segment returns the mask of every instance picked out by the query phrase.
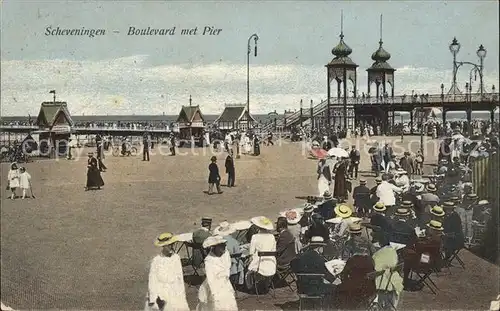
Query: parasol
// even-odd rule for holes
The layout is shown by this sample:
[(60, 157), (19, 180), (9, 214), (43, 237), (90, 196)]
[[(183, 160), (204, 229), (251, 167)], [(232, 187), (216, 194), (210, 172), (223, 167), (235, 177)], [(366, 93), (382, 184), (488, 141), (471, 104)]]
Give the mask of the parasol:
[(345, 158), (349, 157), (349, 156), (348, 152), (343, 149), (339, 148), (333, 148), (329, 150), (327, 154), (332, 157), (334, 156), (337, 157), (341, 158)]

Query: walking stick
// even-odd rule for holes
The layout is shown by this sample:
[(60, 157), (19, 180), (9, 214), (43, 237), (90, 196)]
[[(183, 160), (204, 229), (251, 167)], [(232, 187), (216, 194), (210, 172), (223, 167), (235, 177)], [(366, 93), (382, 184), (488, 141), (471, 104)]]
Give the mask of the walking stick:
[(31, 196), (32, 198), (36, 198), (33, 193), (31, 181), (29, 181)]

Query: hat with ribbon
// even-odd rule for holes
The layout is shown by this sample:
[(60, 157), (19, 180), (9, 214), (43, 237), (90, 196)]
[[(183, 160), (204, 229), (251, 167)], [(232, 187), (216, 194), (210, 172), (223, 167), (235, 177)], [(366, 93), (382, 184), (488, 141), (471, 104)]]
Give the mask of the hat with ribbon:
[(413, 203), (411, 201), (407, 200), (406, 200), (401, 203), (401, 207), (405, 208), (409, 208), (413, 207)]
[(445, 213), (442, 207), (440, 206), (435, 206), (431, 208), (430, 213), (435, 216), (439, 217), (443, 217), (445, 214)]
[(297, 224), (300, 220), (300, 218), (299, 213), (295, 210), (289, 210), (285, 212), (285, 216), (288, 224), (293, 225)]
[(305, 203), (304, 206), (303, 211), (307, 213), (313, 212), (314, 208), (314, 204), (313, 206), (311, 203)]
[(333, 194), (329, 191), (328, 190), (324, 192), (323, 197), (325, 200), (329, 200), (333, 199)]
[(406, 217), (411, 215), (411, 213), (409, 209), (407, 208), (399, 208), (395, 211), (394, 216)]
[(360, 185), (364, 185), (368, 182), (364, 179), (360, 179), (359, 182)]
[(447, 201), (443, 203), (443, 208), (447, 209), (451, 209), (455, 208), (455, 204), (456, 206), (455, 202), (450, 200), (451, 201)]
[(438, 221), (434, 220), (432, 220), (427, 224), (427, 228), (428, 226), (429, 228), (434, 230), (441, 231), (443, 230), (442, 223)]
[(260, 228), (266, 230), (273, 230), (274, 228), (272, 221), (268, 218), (263, 216), (258, 216), (257, 217), (253, 217), (250, 221), (255, 225)]
[(476, 204), (481, 205), (485, 205), (489, 204), (489, 201), (487, 200), (481, 200)]
[(337, 216), (343, 218), (347, 218), (351, 216), (352, 214), (352, 210), (349, 206), (344, 204), (339, 204), (341, 205), (337, 205), (334, 210)]
[(438, 190), (437, 189), (435, 185), (431, 183), (430, 183), (426, 186), (426, 190), (430, 192), (434, 192)]
[(155, 246), (160, 247), (161, 247), (172, 244), (178, 241), (178, 238), (171, 233), (169, 232), (165, 232), (167, 233), (163, 233), (158, 236), (154, 243)]
[(202, 247), (206, 249), (217, 245), (224, 244), (227, 242), (227, 241), (220, 236), (211, 236), (204, 240)]
[(237, 231), (229, 222), (225, 221), (219, 224), (219, 226), (214, 229), (213, 234), (216, 235), (223, 236), (221, 237), (227, 236)]
[(324, 238), (320, 236), (313, 236), (310, 241), (310, 245), (325, 245)]
[(360, 223), (357, 222), (355, 223), (350, 224), (348, 228), (348, 232), (355, 234), (360, 233), (362, 232), (362, 228), (360, 224)]
[(475, 193), (469, 193), (468, 195), (467, 193), (467, 198), (470, 199), (472, 199), (473, 200), (478, 198), (478, 195)]
[(386, 207), (383, 202), (378, 202), (373, 206), (373, 210), (378, 212), (382, 212), (386, 211), (387, 208)]
[(381, 184), (382, 183), (382, 179), (379, 177), (378, 176), (375, 180), (376, 184)]

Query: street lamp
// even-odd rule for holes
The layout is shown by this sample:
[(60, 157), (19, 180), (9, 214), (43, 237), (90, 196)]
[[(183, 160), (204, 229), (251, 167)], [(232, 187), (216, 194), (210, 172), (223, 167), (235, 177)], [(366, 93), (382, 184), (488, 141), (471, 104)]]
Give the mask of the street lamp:
[(257, 55), (257, 42), (259, 38), (257, 34), (253, 34), (248, 38), (247, 49), (247, 110), (248, 114), (250, 114), (249, 105), (250, 107), (249, 94), (249, 62), (251, 50), (250, 42), (253, 37), (254, 41), (254, 54), (255, 58)]
[(483, 97), (483, 75), (484, 59), (486, 56), (487, 52), (483, 45), (481, 44), (478, 49), (476, 53), (480, 60), (480, 68), (479, 72), (480, 80), (480, 85), (481, 101), (482, 103)]
[(421, 153), (424, 154), (424, 95), (420, 95), (420, 106), (421, 120), (420, 147)]

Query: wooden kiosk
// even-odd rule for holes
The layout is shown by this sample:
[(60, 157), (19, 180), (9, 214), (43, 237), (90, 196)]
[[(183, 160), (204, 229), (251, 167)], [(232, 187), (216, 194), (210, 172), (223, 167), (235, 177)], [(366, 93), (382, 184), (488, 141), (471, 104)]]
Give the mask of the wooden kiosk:
[(74, 125), (74, 123), (67, 108), (67, 102), (43, 102), (35, 124), (40, 128), (39, 137), (40, 142), (39, 145), (40, 155), (44, 155), (49, 157), (54, 156), (66, 156), (68, 149), (68, 144), (71, 134), (71, 129)]

